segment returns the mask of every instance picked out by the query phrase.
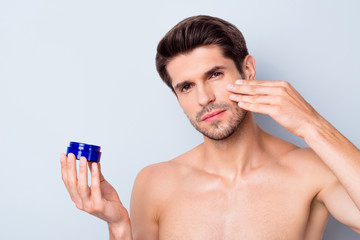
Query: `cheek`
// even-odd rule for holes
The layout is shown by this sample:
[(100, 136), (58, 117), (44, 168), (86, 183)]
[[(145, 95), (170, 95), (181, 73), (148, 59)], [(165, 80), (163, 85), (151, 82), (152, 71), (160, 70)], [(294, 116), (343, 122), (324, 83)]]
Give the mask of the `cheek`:
[(235, 78), (237, 77), (232, 75), (228, 75), (219, 81), (215, 81), (212, 83), (212, 87), (214, 92), (216, 95), (217, 96), (223, 100), (230, 100), (229, 97), (231, 93), (227, 90), (227, 86), (230, 84), (235, 84), (235, 81), (240, 78)]
[(185, 102), (182, 98), (181, 101), (179, 98), (179, 104), (185, 114), (189, 117), (191, 117), (197, 113), (194, 113), (196, 109), (193, 108), (195, 108), (194, 106), (194, 102), (192, 100), (188, 99)]
[(229, 82), (225, 81), (220, 84), (217, 85), (215, 89), (214, 87), (214, 91), (216, 95), (216, 100), (219, 101), (224, 101), (229, 102), (231, 101), (229, 97), (231, 93), (227, 90), (227, 85), (231, 83), (232, 82)]

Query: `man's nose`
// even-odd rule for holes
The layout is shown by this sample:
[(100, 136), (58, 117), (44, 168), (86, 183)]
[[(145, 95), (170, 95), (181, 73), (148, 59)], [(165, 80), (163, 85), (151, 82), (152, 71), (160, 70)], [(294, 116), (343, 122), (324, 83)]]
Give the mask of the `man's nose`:
[(213, 90), (208, 86), (202, 86), (198, 88), (198, 93), (197, 91), (198, 97), (198, 101), (199, 105), (204, 106), (208, 105), (209, 103), (214, 101), (215, 100), (215, 96)]

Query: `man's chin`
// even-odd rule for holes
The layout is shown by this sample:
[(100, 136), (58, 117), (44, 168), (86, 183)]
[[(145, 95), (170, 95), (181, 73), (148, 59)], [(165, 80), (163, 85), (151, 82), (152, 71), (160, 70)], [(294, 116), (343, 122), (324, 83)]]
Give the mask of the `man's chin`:
[(230, 132), (222, 133), (211, 133), (201, 132), (204, 136), (212, 140), (217, 141), (222, 141), (227, 139), (233, 135), (236, 130), (236, 129)]
[(211, 130), (207, 130), (199, 128), (201, 127), (195, 126), (194, 126), (196, 129), (198, 131), (206, 137), (212, 140), (217, 141), (221, 141), (226, 139), (233, 135), (236, 130), (237, 130), (238, 126), (223, 127), (219, 126), (221, 124), (217, 124), (216, 127), (218, 129)]

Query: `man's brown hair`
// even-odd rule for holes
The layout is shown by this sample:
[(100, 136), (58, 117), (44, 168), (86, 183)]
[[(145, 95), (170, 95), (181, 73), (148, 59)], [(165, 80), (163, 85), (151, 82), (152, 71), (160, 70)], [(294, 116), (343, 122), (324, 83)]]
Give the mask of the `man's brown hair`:
[(198, 47), (210, 45), (218, 45), (222, 50), (224, 57), (228, 58), (233, 60), (240, 74), (243, 75), (242, 66), (243, 60), (248, 54), (245, 40), (241, 32), (232, 24), (222, 19), (214, 17), (202, 15), (187, 18), (183, 20), (176, 25), (162, 38), (157, 47), (156, 62), (156, 67), (159, 74), (163, 81), (175, 92), (172, 86), (171, 79), (167, 71), (166, 66), (171, 59), (179, 55), (188, 53)]

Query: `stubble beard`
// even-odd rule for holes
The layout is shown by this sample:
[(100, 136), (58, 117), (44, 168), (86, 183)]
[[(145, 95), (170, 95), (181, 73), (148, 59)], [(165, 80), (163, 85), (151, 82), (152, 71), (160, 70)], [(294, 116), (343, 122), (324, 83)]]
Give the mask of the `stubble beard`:
[[(195, 119), (192, 119), (187, 116), (194, 127), (198, 131), (208, 138), (213, 140), (218, 141), (224, 140), (230, 137), (239, 127), (244, 119), (246, 115), (247, 111), (239, 108), (237, 104), (221, 103), (213, 103), (205, 107), (199, 112), (197, 114)], [(206, 129), (204, 127), (200, 127), (199, 123), (200, 123), (203, 115), (210, 112), (215, 109), (219, 109), (224, 110), (231, 111), (234, 115), (226, 125), (222, 120), (218, 120), (212, 121), (209, 125), (211, 126)]]

